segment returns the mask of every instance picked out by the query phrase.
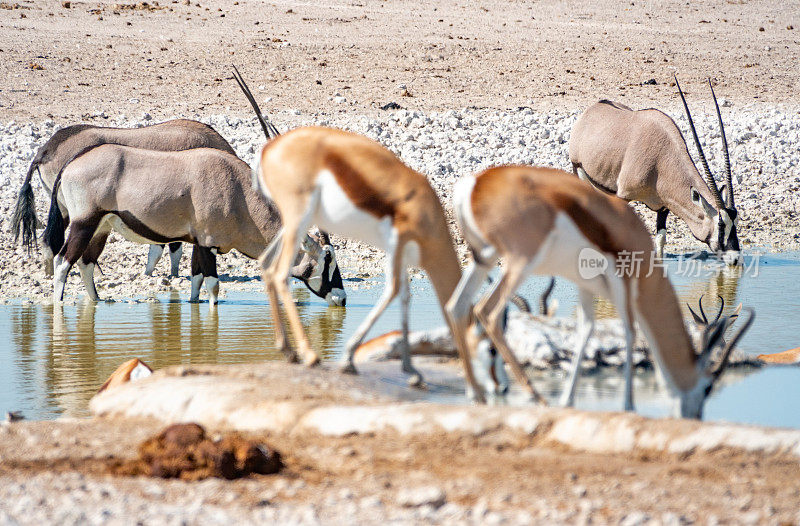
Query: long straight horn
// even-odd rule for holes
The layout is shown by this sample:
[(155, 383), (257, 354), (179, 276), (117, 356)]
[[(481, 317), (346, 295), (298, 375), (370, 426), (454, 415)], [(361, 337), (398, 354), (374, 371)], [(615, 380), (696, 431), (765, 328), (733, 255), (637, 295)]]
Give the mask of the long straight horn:
[(720, 110), (710, 79), (708, 79), (709, 86), (711, 90), (717, 113), (723, 146), (725, 169), (727, 188), (727, 204), (729, 208), (734, 208), (734, 202), (731, 167), (730, 162), (729, 151)]
[[(720, 377), (726, 366), (731, 352), (738, 341), (744, 334), (748, 330), (754, 319), (755, 313), (753, 309), (748, 307), (743, 309), (744, 312), (749, 315), (747, 319), (734, 336), (727, 344), (723, 350), (720, 361), (717, 367), (710, 373), (714, 382)], [(729, 319), (725, 319), (724, 322), (727, 327)]]
[(723, 209), (725, 206), (722, 199), (714, 178), (710, 171), (709, 166), (701, 146), (688, 106), (683, 93), (681, 89), (676, 76), (674, 78), (682, 100), (690, 126), (691, 131), (706, 175), (707, 183), (714, 197), (715, 203), (718, 209)]
[(244, 80), (235, 65), (233, 66), (234, 74), (234, 78), (253, 108), (256, 114), (267, 140), (277, 137), (280, 133), (270, 121), (264, 117), (252, 93)]

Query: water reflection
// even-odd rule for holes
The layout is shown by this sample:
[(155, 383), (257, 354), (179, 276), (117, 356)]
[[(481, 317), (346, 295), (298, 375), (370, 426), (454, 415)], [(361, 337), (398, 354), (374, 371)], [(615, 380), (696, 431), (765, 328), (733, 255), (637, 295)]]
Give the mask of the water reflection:
[[(0, 305), (0, 339), (9, 343), (0, 349), (0, 411), (22, 410), (29, 419), (53, 418), (60, 415), (87, 416), (87, 402), (106, 378), (123, 361), (138, 356), (156, 368), (189, 363), (247, 363), (284, 358), (275, 348), (270, 310), (263, 293), (230, 292), (215, 310), (210, 310), (207, 303), (191, 304), (178, 293), (163, 296), (153, 303), (87, 303), (54, 307), (50, 305)], [(704, 265), (702, 275), (676, 273), (677, 261), (668, 261), (670, 276), (682, 305), (689, 303), (694, 307), (702, 294), (708, 316), (716, 315), (719, 294), (725, 299), (726, 315), (741, 302), (756, 309), (757, 319), (739, 346), (747, 352), (765, 353), (782, 351), (800, 345), (794, 320), (800, 316), (800, 297), (795, 293), (800, 277), (800, 253), (767, 254), (757, 277), (741, 270)], [(345, 341), (371, 309), (382, 291), (383, 279), (376, 278), (349, 293), (347, 308), (331, 307), (302, 288), (292, 289), (312, 345), (328, 359), (336, 359)], [(770, 407), (772, 422), (779, 422), (791, 400), (796, 400), (794, 412), (800, 416), (800, 371), (791, 368), (785, 372), (765, 371), (748, 377), (749, 384), (758, 386), (744, 394)], [(584, 402), (577, 405), (587, 409), (620, 409), (622, 372), (611, 370), (585, 373), (579, 383)], [(435, 295), (428, 280), (413, 280), (410, 320), (411, 330), (424, 330), (444, 325)], [(639, 371), (636, 382), (640, 391), (635, 394), (640, 413), (659, 414), (654, 408), (665, 401), (664, 394), (652, 384), (652, 378)], [(739, 420), (746, 412), (740, 399), (735, 405), (726, 401), (727, 386), (709, 402), (709, 417)], [(574, 315), (577, 294), (574, 286), (560, 279), (553, 294), (560, 304), (559, 316)], [(368, 337), (399, 328), (399, 305), (393, 302)], [(563, 385), (562, 372), (554, 371), (535, 380), (542, 390), (557, 397)], [(531, 278), (520, 290), (533, 304), (549, 278)], [(612, 305), (600, 299), (596, 303), (598, 317), (616, 316)], [(770, 402), (773, 391), (798, 394)], [(728, 372), (723, 378), (732, 382), (740, 381), (739, 375)], [(763, 410), (748, 420), (757, 423)], [(435, 399), (444, 400), (442, 393), (432, 393)], [(452, 402), (464, 401), (462, 396), (456, 396)]]
[[(29, 419), (57, 416), (86, 416), (88, 401), (98, 388), (120, 363), (133, 357), (139, 357), (156, 369), (178, 364), (207, 364), (253, 362), (283, 358), (274, 345), (274, 335), (268, 307), (263, 301), (228, 302), (210, 310), (207, 304), (188, 303), (176, 292), (155, 302), (143, 303), (81, 303), (77, 305), (20, 305), (6, 308), (11, 311), (10, 333), (14, 359), (14, 375), (22, 385), (15, 388), (26, 392), (21, 396), (0, 393), (0, 409), (5, 409), (9, 398), (26, 399), (38, 407), (25, 409)], [(299, 311), (308, 329), (313, 345), (327, 357), (332, 357), (341, 346), (346, 309), (310, 301), (304, 290), (295, 289)], [(9, 404), (8, 409), (21, 406)]]
[(699, 310), (695, 308), (702, 297), (706, 315), (709, 319), (713, 319), (719, 310), (721, 297), (724, 302), (723, 315), (728, 315), (735, 309), (739, 302), (737, 301), (740, 282), (744, 274), (743, 268), (738, 266), (734, 267), (724, 266), (713, 272), (708, 280), (693, 282), (687, 290), (682, 291), (682, 297), (693, 309), (700, 316)]

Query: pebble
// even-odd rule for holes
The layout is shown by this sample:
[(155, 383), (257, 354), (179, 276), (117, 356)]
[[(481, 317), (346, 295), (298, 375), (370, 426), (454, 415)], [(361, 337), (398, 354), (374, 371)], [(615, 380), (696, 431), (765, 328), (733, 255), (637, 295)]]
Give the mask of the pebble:
[(446, 500), (445, 492), (442, 489), (435, 486), (423, 486), (421, 487), (401, 489), (397, 495), (397, 503), (404, 507), (413, 507), (430, 506), (438, 508), (445, 504)]
[[(342, 109), (331, 113), (305, 113), (297, 109), (276, 110), (269, 115), (280, 131), (310, 124), (324, 124), (361, 133), (386, 145), (415, 170), (427, 175), (446, 207), (450, 207), (452, 185), (458, 178), (498, 164), (519, 163), (550, 166), (570, 170), (567, 147), (570, 130), (580, 112), (557, 110), (542, 112), (524, 108), (514, 110), (454, 109), (440, 112), (400, 109), (362, 116)], [(797, 181), (800, 152), (793, 145), (800, 143), (800, 115), (795, 109), (763, 104), (731, 106), (728, 100), (721, 99), (734, 176), (743, 178), (741, 185), (735, 182), (737, 203), (741, 214), (740, 239), (747, 239), (751, 246), (799, 248), (800, 237), (794, 237), (800, 229), (800, 196)], [(60, 127), (76, 123), (45, 120), (37, 122), (0, 122), (0, 203), (13, 204), (29, 163), (38, 148)], [(228, 115), (150, 114), (151, 119), (97, 113), (89, 122), (110, 126), (132, 127), (172, 117), (196, 118), (213, 126), (226, 138), (245, 161), (251, 162), (265, 140), (259, 126), (251, 116), (240, 118)], [(141, 281), (141, 269), (148, 249), (111, 237), (101, 275), (96, 273), (101, 292), (110, 297), (129, 297), (146, 293), (141, 289), (157, 287), (158, 282)], [(48, 296), (51, 282), (41, 272), (33, 275), (42, 287), (23, 279), (31, 259), (21, 248), (13, 247), (5, 222), (0, 229), (0, 240), (8, 249), (0, 270), (11, 274), (3, 278), (3, 297)], [(694, 118), (713, 172), (721, 174), (722, 160), (719, 131), (712, 104), (710, 113), (702, 113), (703, 105), (698, 102)], [(384, 254), (353, 241), (342, 255), (336, 253), (344, 273), (381, 273)], [(703, 246), (690, 235), (687, 227), (671, 217), (669, 225), (668, 248)], [(34, 186), (39, 219), (45, 219), (48, 202), (37, 180)], [(221, 260), (234, 261), (253, 276), (259, 273), (250, 260), (229, 253)], [(679, 107), (667, 110), (688, 138), (688, 124)], [(83, 293), (78, 272), (71, 274), (67, 295)], [(651, 230), (654, 225), (654, 214), (636, 205)], [(186, 291), (189, 287), (188, 279), (171, 283), (176, 290)], [(183, 275), (188, 275), (188, 257), (185, 257)], [(129, 99), (131, 104), (139, 104), (139, 99)], [(410, 89), (401, 83), (396, 89)], [(691, 140), (688, 149), (695, 155)]]

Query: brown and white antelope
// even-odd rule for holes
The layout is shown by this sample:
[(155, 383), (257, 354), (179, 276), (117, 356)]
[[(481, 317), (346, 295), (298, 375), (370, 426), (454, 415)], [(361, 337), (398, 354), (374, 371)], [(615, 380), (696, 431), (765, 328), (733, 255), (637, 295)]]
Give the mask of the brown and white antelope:
[(615, 195), (627, 201), (640, 201), (657, 213), (656, 226), (656, 254), (662, 258), (666, 241), (666, 222), (668, 214), (672, 212), (683, 220), (697, 239), (707, 244), (714, 252), (722, 254), (727, 263), (737, 262), (740, 248), (737, 231), (738, 215), (735, 205), (728, 147), (718, 103), (711, 87), (722, 137), (726, 181), (722, 188), (718, 187), (708, 165), (683, 93), (677, 85), (704, 171), (705, 179), (699, 173), (688, 151), (686, 143), (675, 122), (667, 115), (656, 109), (634, 110), (619, 103), (603, 100), (593, 105), (582, 114), (573, 127), (569, 143), (569, 155), (575, 175), (588, 182), (602, 192)]
[[(569, 381), (561, 400), (566, 406), (573, 403), (577, 378), (585, 348), (594, 326), (593, 295), (602, 295), (614, 303), (622, 320), (626, 335), (627, 357), (625, 365), (625, 410), (633, 410), (631, 357), (634, 339), (634, 321), (638, 321), (664, 380), (679, 400), (679, 415), (700, 419), (705, 399), (727, 364), (730, 351), (752, 322), (753, 310), (747, 309), (749, 317), (732, 339), (723, 347), (719, 343), (731, 320), (726, 316), (705, 329), (699, 342), (693, 343), (685, 327), (678, 301), (669, 280), (659, 269), (649, 272), (653, 257), (651, 240), (642, 222), (624, 201), (615, 197), (599, 195), (586, 183), (555, 169), (520, 166), (506, 166), (487, 170), (476, 176), (462, 178), (455, 184), (453, 199), (457, 221), (474, 257), (446, 308), (452, 317), (463, 317), (472, 307), (472, 299), (497, 260), (505, 260), (500, 278), (494, 286), (474, 307), (475, 314), (496, 347), (509, 353), (500, 325), (504, 309), (510, 297), (529, 274), (558, 275), (571, 281), (579, 287), (579, 320), (578, 341)], [(641, 255), (639, 272), (616, 272), (627, 253)], [(721, 347), (721, 357), (712, 368), (712, 354)]]
[[(341, 130), (319, 127), (306, 127), (293, 130), (269, 142), (262, 151), (257, 173), (263, 190), (275, 201), (283, 219), (284, 233), (281, 243), (274, 242), (261, 260), (265, 284), (272, 308), (277, 340), (286, 353), (289, 347), (284, 328), (279, 321), (278, 298), (283, 304), (299, 350), (307, 364), (318, 363), (319, 357), (312, 349), (287, 287), (288, 272), (303, 232), (313, 223), (325, 230), (368, 243), (386, 251), (385, 289), (379, 301), (346, 344), (343, 359), (344, 372), (355, 372), (353, 356), (370, 328), (399, 292), (402, 303), (402, 369), (412, 375), (412, 382), (422, 379), (411, 363), (408, 345), (408, 307), (410, 296), (406, 267), (419, 266), (428, 274), (464, 364), (468, 385), (480, 402), (484, 397), (475, 380), (466, 350), (467, 331), (471, 317), (468, 311), (452, 316), (443, 308), (458, 283), (461, 271), (441, 203), (425, 176), (411, 169), (389, 150), (368, 138)], [(529, 385), (522, 369), (513, 370), (519, 380)]]
[[(139, 243), (162, 244), (180, 241), (195, 244), (192, 260), (192, 301), (198, 301), (201, 285), (205, 279), (212, 306), (216, 303), (219, 288), (215, 255), (235, 249), (249, 258), (258, 258), (281, 230), (280, 216), (274, 204), (253, 187), (250, 167), (236, 156), (216, 149), (202, 148), (167, 153), (104, 143), (81, 153), (65, 166), (54, 181), (45, 241), (54, 253), (54, 301), (61, 301), (69, 269), (77, 263), (90, 298), (96, 301), (98, 297), (93, 280), (94, 267), (112, 228), (128, 240)], [(307, 235), (302, 237), (303, 260), (293, 269), (293, 276), (304, 281), (311, 291), (335, 305), (344, 305), (346, 297), (333, 249), (325, 233), (318, 242)], [(69, 235), (64, 242), (66, 226), (56, 198), (60, 188), (70, 221)]]
[[(235, 155), (234, 150), (226, 140), (210, 126), (194, 120), (176, 119), (153, 125), (137, 128), (121, 128), (103, 127), (85, 124), (74, 125), (59, 129), (37, 152), (30, 165), (19, 194), (12, 222), (12, 231), (16, 240), (21, 237), (22, 244), (30, 249), (34, 248), (36, 243), (36, 225), (34, 196), (31, 183), (34, 172), (38, 173), (43, 186), (50, 195), (57, 175), (79, 152), (104, 144), (116, 144), (157, 151), (178, 151), (196, 148), (213, 148)], [(171, 273), (173, 277), (178, 275), (182, 243), (170, 244)], [(163, 250), (163, 245), (151, 245), (145, 274), (151, 275)], [(43, 244), (46, 274), (53, 275), (53, 254), (47, 245)], [(69, 220), (63, 196), (59, 191), (58, 203), (66, 224)]]

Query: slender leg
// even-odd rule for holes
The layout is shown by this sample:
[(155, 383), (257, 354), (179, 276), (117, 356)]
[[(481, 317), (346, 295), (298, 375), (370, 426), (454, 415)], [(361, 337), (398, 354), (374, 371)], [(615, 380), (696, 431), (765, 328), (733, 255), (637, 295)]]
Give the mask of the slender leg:
[(178, 242), (174, 242), (169, 244), (170, 253), (171, 271), (171, 277), (178, 277), (180, 270), (180, 261), (182, 256), (183, 248), (183, 243)]
[(625, 333), (626, 346), (625, 377), (624, 408), (627, 411), (634, 411), (633, 392), (633, 379), (632, 358), (634, 343), (634, 328), (629, 309), (619, 309), (622, 320)]
[(657, 211), (656, 224), (656, 238), (655, 242), (656, 248), (656, 256), (663, 259), (664, 253), (664, 249), (666, 241), (666, 225), (667, 217), (669, 213), (669, 209), (663, 208)]
[(536, 390), (513, 353), (508, 346), (501, 328), (501, 319), (509, 299), (525, 276), (525, 262), (519, 262), (507, 261), (507, 267), (503, 270), (500, 278), (492, 291), (481, 299), (474, 309), (478, 319), (483, 325), (492, 342), (507, 364), (511, 367), (512, 373), (516, 379), (537, 403), (544, 404), (544, 399)]
[(419, 387), (423, 385), (423, 379), (421, 373), (413, 367), (410, 354), (409, 333), (409, 325), (408, 316), (410, 300), (410, 290), (407, 272), (405, 264), (401, 264), (399, 281), (400, 285), (401, 313), (402, 318), (401, 323), (402, 338), (401, 345), (401, 365), (402, 371), (412, 375), (409, 380), (409, 385)]
[[(450, 299), (446, 304), (445, 311), (449, 319), (455, 339), (460, 332), (454, 329), (457, 327), (467, 327), (469, 324), (473, 298), (484, 282), (489, 272), (489, 266), (480, 265), (474, 261), (468, 265)], [(469, 349), (466, 345), (457, 345), (458, 350), (467, 349), (468, 355), (460, 356), (464, 365), (467, 384), (467, 397), (479, 403), (485, 403), (485, 397), (483, 389), (476, 380), (472, 367), (472, 358), (475, 354), (475, 349)]]
[(288, 363), (296, 363), (300, 361), (296, 352), (288, 346), (284, 329), (280, 314), (279, 301), (276, 290), (273, 284), (273, 276), (271, 268), (281, 250), (283, 239), (283, 229), (281, 229), (262, 254), (259, 259), (259, 264), (262, 270), (262, 279), (269, 299), (271, 312), (276, 340), (275, 345), (286, 355)]
[(96, 233), (84, 252), (81, 258), (77, 262), (85, 288), (89, 297), (92, 301), (100, 301), (95, 285), (93, 276), (97, 261), (105, 246), (109, 234), (107, 230), (106, 232)]
[(162, 255), (164, 250), (164, 245), (153, 244), (149, 246), (148, 257), (145, 272), (144, 270), (145, 275), (152, 276), (155, 268), (158, 261)]
[(356, 350), (362, 342), (368, 331), (398, 293), (400, 286), (400, 280), (404, 273), (402, 269), (401, 256), (402, 248), (398, 247), (399, 241), (394, 235), (389, 241), (386, 253), (386, 282), (384, 290), (379, 301), (346, 344), (342, 372), (355, 374), (356, 370), (353, 361), (354, 355)]
[(620, 279), (614, 280), (613, 277), (610, 282), (611, 288), (611, 298), (615, 305), (620, 318), (622, 322), (625, 334), (626, 348), (626, 356), (624, 368), (625, 381), (624, 398), (624, 409), (627, 411), (634, 411), (633, 394), (633, 377), (632, 358), (634, 342), (634, 338), (633, 313), (631, 305), (631, 298), (628, 283)]
[(54, 302), (58, 302), (63, 301), (64, 289), (69, 272), (71, 268), (83, 254), (90, 243), (93, 237), (99, 223), (99, 218), (92, 218), (87, 220), (75, 221), (72, 225), (68, 237), (64, 245), (54, 259), (54, 294), (53, 298)]
[(578, 330), (576, 335), (578, 343), (574, 352), (573, 360), (567, 385), (562, 395), (560, 402), (562, 406), (569, 407), (573, 406), (580, 366), (584, 356), (585, 350), (594, 328), (594, 323), (593, 294), (581, 288), (579, 292), (580, 307), (578, 311)]
[(194, 245), (191, 260), (191, 289), (190, 302), (199, 302), (200, 290), (204, 280), (200, 261), (199, 250), (200, 247)]
[(207, 247), (196, 246), (196, 252), (198, 255), (198, 263), (209, 294), (209, 303), (211, 307), (215, 306), (218, 302), (219, 283), (216, 262), (216, 255), (214, 250)]
[[(299, 354), (304, 357), (304, 363), (309, 366), (317, 365), (321, 359), (312, 348), (304, 329), (299, 313), (289, 290), (288, 283), (290, 270), (300, 246), (300, 236), (307, 228), (308, 218), (303, 218), (302, 224), (291, 228), (289, 224), (284, 225), (283, 241), (281, 251), (273, 265), (265, 273), (265, 279), (270, 279), (275, 292), (270, 294), (271, 301), (275, 293), (280, 300), (284, 307), (290, 327), (296, 338)], [(284, 331), (278, 317), (275, 321), (277, 341), (282, 339), (282, 350), (288, 355), (288, 345), (283, 335), (278, 335), (278, 331)], [(273, 312), (277, 306), (276, 302)]]

